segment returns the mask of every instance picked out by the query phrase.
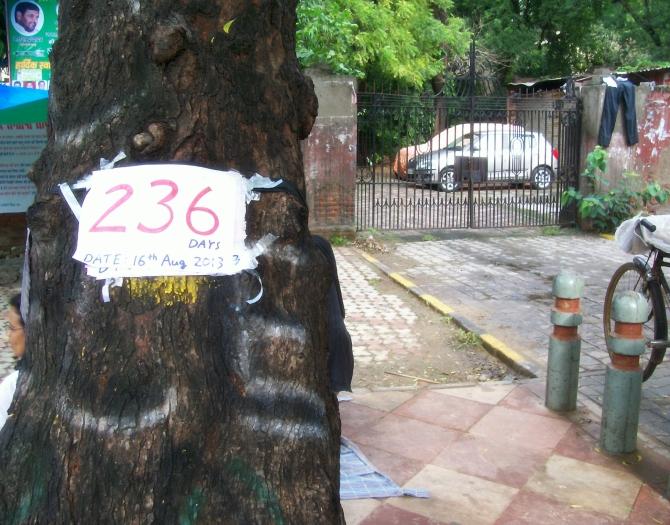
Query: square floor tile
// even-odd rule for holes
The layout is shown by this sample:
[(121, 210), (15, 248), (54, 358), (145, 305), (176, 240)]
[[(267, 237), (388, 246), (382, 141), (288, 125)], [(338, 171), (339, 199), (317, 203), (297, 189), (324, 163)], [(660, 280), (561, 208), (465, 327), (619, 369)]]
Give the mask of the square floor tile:
[(542, 378), (537, 378), (521, 381), (520, 385), (527, 389), (531, 392), (535, 393), (538, 397), (542, 397), (545, 395), (546, 385), (546, 379)]
[(443, 427), (461, 431), (467, 430), (492, 408), (492, 405), (446, 395), (441, 395), (428, 390), (422, 392), (396, 409), (393, 413), (399, 415), (423, 421)]
[(384, 504), (376, 509), (361, 522), (361, 525), (446, 525), (444, 522), (435, 520), (415, 513), (410, 512), (388, 504)]
[(575, 505), (588, 511), (593, 511), (607, 514), (620, 519), (625, 519), (632, 509), (641, 486), (641, 482), (634, 476), (628, 473), (619, 471), (557, 455), (553, 455), (545, 464), (545, 468), (538, 472), (530, 479), (525, 488), (569, 505)]
[(349, 525), (358, 525), (362, 523), (365, 518), (381, 505), (381, 500), (373, 499), (356, 499), (352, 500), (346, 500), (340, 501), (344, 512), (346, 524)]
[(562, 415), (545, 407), (545, 395), (539, 396), (524, 386), (519, 386), (507, 395), (498, 405), (502, 406), (549, 417), (563, 417)]
[(499, 517), (517, 493), (517, 489), (435, 466), (428, 465), (405, 485), (409, 488), (424, 488), (430, 491), (430, 499), (412, 498), (390, 498), (389, 503), (405, 510), (447, 523), (460, 523), (470, 525), (490, 525)]
[(390, 412), (417, 394), (417, 391), (405, 391), (387, 390), (383, 391), (360, 393), (354, 393), (352, 397), (355, 403), (367, 406), (379, 410)]
[(574, 459), (623, 471), (625, 471), (626, 467), (619, 458), (607, 455), (599, 449), (598, 441), (587, 433), (580, 427), (573, 425), (566, 433), (554, 450), (555, 453)]
[(390, 478), (397, 484), (401, 486), (414, 476), (424, 467), (424, 463), (368, 445), (358, 444), (358, 446), (369, 461), (377, 470)]
[(358, 444), (368, 445), (424, 463), (428, 463), (440, 453), (444, 447), (456, 439), (458, 433), (436, 425), (392, 414), (388, 414), (372, 427), (359, 431), (354, 440)]
[(359, 430), (369, 428), (387, 414), (386, 412), (370, 408), (366, 406), (351, 402), (339, 403), (339, 409), (342, 428), (342, 435), (346, 437), (353, 438)]
[(498, 440), (502, 442), (507, 442), (511, 446), (521, 445), (528, 448), (547, 448), (551, 449), (556, 446), (572, 424), (564, 419), (542, 416), (500, 406), (496, 406), (479, 420), (469, 431), (472, 435), (478, 435), (491, 440)]
[(620, 525), (621, 520), (605, 514), (590, 512), (574, 506), (570, 506), (556, 501), (536, 493), (521, 490), (502, 515), (495, 523), (495, 525)]
[(494, 405), (507, 396), (510, 392), (516, 388), (516, 385), (510, 383), (486, 382), (476, 386), (468, 387), (455, 387), (449, 388), (431, 389), (432, 392), (461, 398)]
[(665, 493), (668, 488), (668, 482), (670, 479), (670, 461), (667, 455), (667, 448), (660, 451), (654, 450), (646, 445), (638, 445), (638, 451), (630, 457), (619, 459), (626, 467), (627, 470), (658, 492)]
[(483, 478), (517, 488), (521, 488), (535, 471), (547, 460), (551, 453), (550, 449), (537, 449), (521, 447), (512, 447), (508, 444), (474, 435), (465, 434), (446, 447), (431, 463), (440, 467)]
[(628, 522), (631, 525), (662, 524), (666, 524), (670, 523), (670, 502), (662, 496), (645, 485), (641, 489)]

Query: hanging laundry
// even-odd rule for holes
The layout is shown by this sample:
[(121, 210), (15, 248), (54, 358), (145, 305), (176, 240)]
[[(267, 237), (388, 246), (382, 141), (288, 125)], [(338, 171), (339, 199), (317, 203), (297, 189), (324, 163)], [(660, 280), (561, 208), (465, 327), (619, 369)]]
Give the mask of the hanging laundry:
[(635, 106), (635, 85), (627, 79), (621, 77), (614, 79), (611, 77), (606, 77), (602, 80), (606, 83), (606, 89), (601, 120), (598, 138), (598, 144), (603, 147), (609, 146), (616, 121), (620, 104), (623, 102), (624, 118), (624, 129), (626, 136), (628, 145), (631, 146), (638, 143), (638, 136)]

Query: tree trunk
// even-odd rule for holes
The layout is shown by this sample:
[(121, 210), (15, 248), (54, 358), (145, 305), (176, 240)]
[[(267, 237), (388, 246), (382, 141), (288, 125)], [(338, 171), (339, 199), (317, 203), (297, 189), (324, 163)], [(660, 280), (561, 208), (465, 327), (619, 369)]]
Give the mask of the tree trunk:
[(298, 69), (294, 47), (295, 1), (64, 0), (60, 2), (60, 37), (53, 49), (48, 145), (31, 173), (38, 192), (27, 218), (31, 234), (27, 352), (11, 417), (0, 435), (0, 522), (52, 524), (181, 524), (344, 523), (339, 500), (339, 419), (336, 399), (328, 389), (325, 329), (326, 263), (309, 241), (306, 210), (298, 198), (288, 193), (269, 193), (247, 207), (247, 234), (252, 243), (270, 232), (279, 238), (258, 261), (264, 292), (261, 301), (249, 306), (245, 300), (257, 294), (257, 279), (241, 274), (228, 277), (133, 278), (111, 291), (111, 303), (101, 301), (101, 287), (72, 256), (76, 243), (77, 222), (56, 189), (60, 182), (73, 183), (122, 150), (129, 155), (123, 165), (173, 161), (286, 179), (305, 192), (299, 139), (307, 137), (317, 110), (312, 84)]

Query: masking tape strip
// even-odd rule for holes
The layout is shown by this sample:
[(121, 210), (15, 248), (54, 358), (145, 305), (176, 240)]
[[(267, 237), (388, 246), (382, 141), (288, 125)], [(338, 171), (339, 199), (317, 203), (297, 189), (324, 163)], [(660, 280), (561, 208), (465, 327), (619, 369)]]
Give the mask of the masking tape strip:
[(283, 183), (283, 179), (273, 180), (267, 177), (264, 177), (256, 173), (246, 181), (247, 190), (247, 194), (246, 198), (247, 204), (252, 201), (256, 201), (260, 199), (260, 194), (252, 190), (259, 188), (274, 188)]
[(58, 186), (62, 195), (69, 206), (73, 214), (78, 221), (81, 214), (81, 206), (74, 195), (70, 186), (66, 183), (62, 183), (58, 185)]
[(99, 162), (100, 169), (103, 170), (109, 169), (113, 169), (116, 163), (126, 158), (126, 154), (121, 150), (111, 161), (106, 160), (108, 159), (101, 158)]
[(258, 294), (254, 297), (246, 301), (250, 305), (255, 303), (259, 301), (261, 298), (263, 294), (263, 285), (262, 280), (259, 274), (256, 270), (247, 270), (248, 273), (256, 277), (260, 285), (260, 290)]
[[(115, 158), (110, 161), (101, 157), (99, 164), (101, 170), (112, 169), (116, 163), (126, 158), (126, 154), (122, 151), (120, 151)], [(78, 181), (71, 185), (73, 190), (86, 189), (86, 190), (90, 189), (91, 185), (92, 174), (88, 174)]]
[[(255, 258), (264, 253), (277, 238), (274, 234), (268, 233), (261, 238), (254, 246), (251, 250), (251, 255)], [(263, 285), (262, 280), (259, 274), (256, 270), (247, 270), (248, 273), (256, 277), (260, 285), (260, 291), (254, 298), (247, 300), (247, 304), (253, 304), (259, 301), (263, 294)]]
[(20, 311), (22, 320), (27, 324), (29, 309), (30, 277), (30, 256), (31, 236), (31, 232), (30, 228), (27, 228), (23, 265), (21, 277), (21, 294)]
[(89, 174), (84, 177), (78, 181), (74, 183), (71, 187), (75, 190), (86, 189), (86, 190), (90, 189), (91, 185), (92, 174)]
[(269, 233), (261, 238), (254, 246), (250, 251), (250, 255), (255, 258), (264, 253), (269, 247), (278, 237), (273, 234)]
[(107, 279), (106, 279), (102, 289), (102, 296), (103, 302), (107, 303), (110, 302), (110, 287), (119, 287), (123, 285), (123, 277), (112, 277)]

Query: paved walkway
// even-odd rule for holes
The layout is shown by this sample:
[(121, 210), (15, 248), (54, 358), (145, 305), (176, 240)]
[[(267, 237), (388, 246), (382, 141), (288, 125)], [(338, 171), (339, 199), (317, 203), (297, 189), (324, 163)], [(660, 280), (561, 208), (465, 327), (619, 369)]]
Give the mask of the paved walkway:
[(597, 452), (598, 423), (589, 420), (582, 406), (573, 420), (549, 412), (543, 405), (544, 381), (529, 380), (521, 383), (490, 382), (478, 385), (416, 390), (357, 391), (352, 401), (340, 403), (343, 434), (353, 440), (376, 467), (403, 487), (429, 489), (430, 499), (404, 497), (342, 501), (348, 525), (512, 525), (543, 525), (670, 524), (670, 503), (662, 497), (670, 467), (668, 459), (643, 448), (640, 455), (629, 458), (612, 458)]
[[(395, 250), (372, 256), (354, 248), (336, 248), (345, 301), (355, 349), (371, 334), (380, 333), (409, 320), (401, 314), (402, 294), (382, 300), (369, 284), (379, 276), (370, 272), (369, 264), (484, 338), (490, 347), (540, 376), (536, 379), (417, 389), (356, 389), (350, 402), (340, 403), (343, 433), (357, 444), (377, 468), (405, 487), (430, 489), (431, 499), (394, 498), (345, 501), (343, 505), (348, 525), (453, 524), (670, 524), (670, 503), (660, 495), (666, 493), (670, 471), (670, 449), (664, 441), (668, 425), (664, 407), (667, 367), (658, 369), (651, 382), (646, 382), (638, 452), (626, 457), (610, 457), (598, 451), (601, 394), (608, 355), (600, 339), (602, 300), (611, 272), (628, 257), (617, 252), (612, 242), (595, 236), (574, 235), (540, 236), (535, 229), (503, 232), (450, 232), (441, 240), (425, 240), (424, 234), (395, 234)], [(586, 279), (579, 407), (570, 416), (554, 414), (544, 407), (544, 380), (553, 276), (563, 268), (574, 270)], [(386, 305), (387, 317), (375, 317), (374, 327), (365, 325), (355, 314), (367, 311), (371, 304)], [(417, 342), (410, 340), (387, 340), (386, 352)], [(657, 415), (662, 423), (653, 427)]]
[[(390, 252), (371, 256), (360, 253), (404, 286), (417, 294), (435, 297), (446, 306), (451, 315), (472, 331), (482, 336), (487, 345), (540, 377), (545, 375), (549, 336), (551, 332), (550, 313), (553, 302), (551, 291), (553, 279), (563, 269), (570, 270), (583, 277), (585, 285), (582, 307), (584, 320), (580, 330), (582, 338), (582, 351), (580, 365), (580, 393), (595, 412), (601, 411), (605, 372), (609, 359), (602, 331), (602, 312), (605, 292), (610, 278), (617, 267), (631, 257), (618, 250), (614, 242), (598, 236), (571, 232), (544, 236), (538, 228), (513, 230), (486, 230), (444, 233), (444, 239), (424, 241), (416, 234), (398, 235), (396, 240), (400, 240)], [(640, 429), (659, 450), (670, 451), (670, 359), (657, 368), (652, 378), (643, 385), (643, 398), (640, 415)]]

